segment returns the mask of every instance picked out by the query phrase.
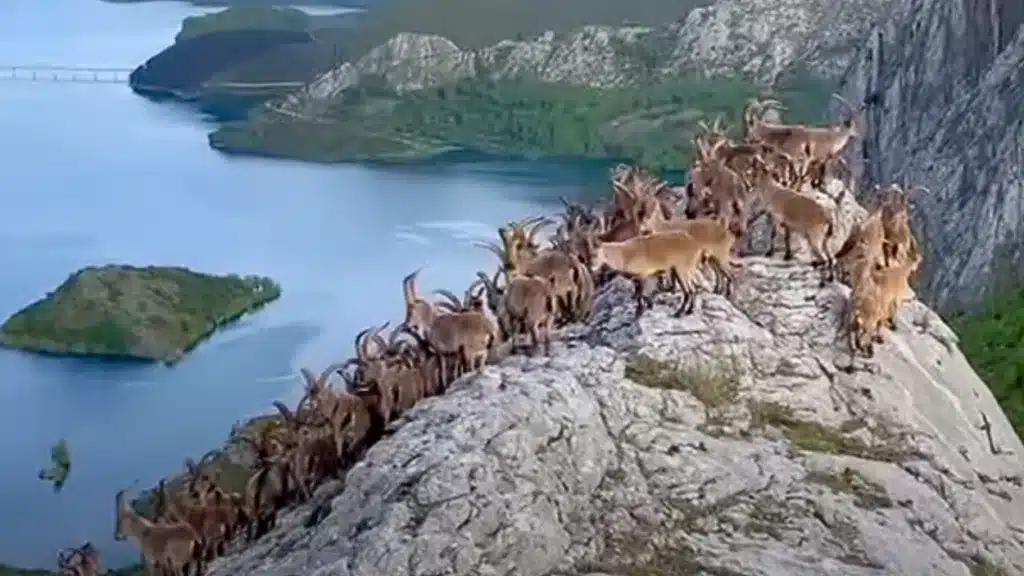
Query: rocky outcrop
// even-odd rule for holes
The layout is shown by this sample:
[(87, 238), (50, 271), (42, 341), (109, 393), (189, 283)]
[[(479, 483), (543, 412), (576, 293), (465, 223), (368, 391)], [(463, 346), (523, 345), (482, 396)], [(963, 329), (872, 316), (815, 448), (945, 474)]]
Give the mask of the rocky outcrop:
[(1012, 267), (1020, 263), (1024, 217), (1024, 187), (1020, 170), (1024, 160), (1021, 145), (1024, 135), (1024, 4), (1010, 0), (901, 0), (891, 18), (872, 33), (843, 81), (845, 93), (850, 101), (872, 100), (864, 124), (865, 139), (850, 159), (856, 170), (869, 183), (903, 182), (929, 189), (915, 196), (915, 214), (931, 263), (926, 275), (925, 294), (941, 306), (957, 307), (976, 303), (983, 293), (980, 289), (997, 259)]
[(657, 296), (655, 309), (634, 320), (631, 285), (619, 279), (603, 287), (588, 325), (570, 328), (549, 357), (511, 357), (459, 382), (447, 394), (427, 400), (413, 410), (347, 474), (343, 491), (332, 485), (331, 513), (316, 527), (305, 527), (308, 509), (285, 514), (275, 532), (212, 565), (216, 576), (488, 574), (552, 575), (669, 574), (925, 574), (966, 576), (972, 570), (1024, 571), (1024, 448), (992, 397), (957, 349), (957, 338), (936, 314), (917, 301), (903, 306), (897, 329), (871, 360), (852, 360), (846, 352), (842, 321), (849, 291), (839, 284), (819, 287), (819, 273), (805, 264), (747, 257), (732, 298), (703, 295), (693, 316), (672, 318), (676, 295)]
[[(464, 50), (443, 37), (426, 34), (401, 33), (352, 64), (358, 72), (384, 78), (390, 87), (400, 90), (412, 90), (481, 75), (494, 79), (527, 77), (541, 81), (606, 88), (628, 86), (695, 72), (712, 76), (741, 74), (763, 83), (770, 83), (798, 64), (826, 78), (833, 78), (848, 65), (854, 47), (861, 41), (877, 17), (885, 13), (893, 0), (719, 0), (709, 7), (693, 10), (684, 20), (661, 27), (627, 26), (586, 26), (567, 34), (546, 33), (528, 40), (505, 40), (480, 51)], [(288, 110), (315, 109), (312, 94), (302, 98), (301, 93), (287, 103)], [(335, 87), (318, 93), (338, 94), (347, 84), (332, 84), (330, 78), (348, 79), (352, 76), (329, 73), (316, 82)]]

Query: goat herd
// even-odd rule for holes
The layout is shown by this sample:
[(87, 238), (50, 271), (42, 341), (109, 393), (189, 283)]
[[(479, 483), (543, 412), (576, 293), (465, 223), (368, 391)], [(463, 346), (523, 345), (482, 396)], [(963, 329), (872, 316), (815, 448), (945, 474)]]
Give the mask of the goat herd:
[[(142, 516), (120, 491), (116, 497), (116, 538), (138, 541), (148, 573), (175, 576), (199, 573), (236, 538), (256, 539), (274, 527), (276, 515), (285, 507), (310, 500), (315, 486), (344, 472), (380, 437), (388, 423), (426, 397), (443, 393), (455, 378), (479, 370), (498, 348), (548, 353), (557, 327), (589, 318), (596, 287), (616, 272), (634, 281), (637, 317), (652, 306), (650, 290), (682, 291), (682, 301), (674, 315), (691, 314), (704, 270), (711, 274), (714, 292), (729, 296), (747, 228), (756, 207), (772, 221), (769, 257), (773, 256), (777, 231), (783, 232), (784, 259), (793, 259), (792, 234), (804, 238), (826, 285), (839, 273), (852, 287), (849, 324), (851, 353), (870, 357), (886, 326), (894, 328), (894, 315), (901, 302), (913, 296), (907, 281), (922, 258), (909, 226), (909, 207), (905, 192), (897, 186), (875, 191), (881, 202), (877, 209), (854, 229), (835, 253), (839, 197), (820, 201), (814, 189), (825, 191), (826, 173), (843, 165), (840, 154), (857, 133), (854, 121), (859, 112), (841, 100), (847, 117), (835, 125), (809, 126), (769, 122), (764, 115), (769, 106), (782, 111), (779, 102), (751, 100), (743, 110), (744, 140), (732, 141), (717, 120), (693, 136), (696, 153), (686, 190), (670, 187), (643, 169), (621, 165), (612, 173), (612, 200), (600, 211), (569, 202), (549, 245), (542, 248), (537, 232), (552, 221), (536, 217), (501, 227), (496, 241), (481, 243), (500, 259), (496, 273), (478, 272), (462, 298), (442, 289), (439, 301), (426, 300), (417, 290), (417, 271), (404, 278), (405, 320), (387, 335), (388, 323), (363, 330), (355, 339), (355, 356), (317, 375), (304, 369), (305, 394), (294, 410), (275, 402), (280, 415), (256, 431), (235, 431), (234, 440), (249, 445), (255, 455), (256, 469), (240, 492), (230, 491), (205, 456), (197, 464), (187, 460), (183, 484), (171, 490), (162, 481), (153, 495), (152, 512)], [(90, 544), (61, 552), (58, 563), (63, 574), (98, 576), (101, 567), (96, 549)], [(336, 374), (345, 382), (344, 390), (334, 389), (327, 380)]]

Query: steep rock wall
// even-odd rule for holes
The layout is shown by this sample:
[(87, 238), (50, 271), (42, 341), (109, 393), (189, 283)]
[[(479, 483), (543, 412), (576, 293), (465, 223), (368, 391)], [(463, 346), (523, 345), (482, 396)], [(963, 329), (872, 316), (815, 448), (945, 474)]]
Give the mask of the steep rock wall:
[(925, 187), (929, 190), (915, 195), (915, 219), (925, 238), (929, 264), (926, 270), (924, 292), (931, 300), (945, 307), (977, 303), (995, 257), (1012, 264), (1021, 262), (1021, 227), (1024, 223), (1024, 182), (1022, 178), (1024, 125), (1024, 4), (1013, 0), (902, 0), (886, 23), (873, 31), (842, 81), (844, 94), (851, 101), (870, 100), (862, 131), (867, 137), (853, 148), (849, 159), (866, 184), (898, 182)]

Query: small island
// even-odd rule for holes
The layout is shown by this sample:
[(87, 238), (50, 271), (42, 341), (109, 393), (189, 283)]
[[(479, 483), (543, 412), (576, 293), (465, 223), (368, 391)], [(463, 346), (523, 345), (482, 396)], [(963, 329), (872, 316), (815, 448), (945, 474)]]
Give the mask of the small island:
[(281, 287), (270, 278), (255, 276), (220, 276), (200, 273), (181, 267), (107, 265), (86, 267), (74, 273), (52, 293), (11, 316), (0, 327), (0, 345), (28, 351), (61, 355), (91, 356), (173, 363), (220, 327), (279, 298)]

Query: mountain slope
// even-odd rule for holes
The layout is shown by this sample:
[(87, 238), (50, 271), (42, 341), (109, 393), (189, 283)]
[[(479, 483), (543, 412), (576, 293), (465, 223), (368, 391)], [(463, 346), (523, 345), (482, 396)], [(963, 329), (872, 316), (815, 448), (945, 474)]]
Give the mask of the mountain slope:
[[(420, 159), (454, 148), (506, 154), (567, 154), (631, 158), (660, 167), (680, 168), (690, 157), (686, 135), (697, 121), (716, 115), (720, 109), (739, 110), (744, 100), (770, 86), (793, 105), (793, 121), (818, 121), (832, 89), (832, 78), (850, 61), (852, 47), (892, 0), (759, 0), (755, 2), (721, 0), (711, 6), (694, 10), (678, 22), (656, 26), (587, 25), (566, 33), (546, 32), (530, 39), (506, 39), (480, 49), (467, 49), (441, 35), (403, 32), (257, 113), (245, 122), (226, 126), (210, 136), (211, 146), (224, 151), (294, 157), (322, 161), (401, 160)], [(482, 121), (438, 101), (464, 101), (467, 93), (475, 97), (464, 106), (469, 111), (493, 108), (497, 102), (510, 110), (505, 118), (487, 114)], [(589, 110), (593, 102), (623, 103), (629, 112), (562, 114), (564, 102)], [(509, 103), (518, 103), (528, 110), (526, 125)], [(721, 93), (716, 107), (703, 95)], [(394, 112), (412, 109), (407, 123)]]
[(1024, 4), (1009, 0), (901, 0), (890, 21), (873, 32), (844, 80), (844, 92), (851, 101), (874, 99), (863, 126), (867, 138), (851, 156), (852, 163), (868, 184), (898, 182), (926, 187), (929, 192), (917, 194), (915, 215), (933, 266), (928, 268), (923, 288), (929, 299), (948, 309), (977, 304), (984, 294), (985, 278), (991, 278), (994, 262), (1001, 262), (1001, 274), (1020, 267), (1024, 222), (1024, 183), (1022, 179), (1024, 128)]
[[(290, 574), (397, 575), (432, 574), (609, 575), (643, 574), (812, 575), (927, 574), (931, 575), (1016, 574), (1024, 569), (1024, 448), (990, 393), (957, 349), (957, 338), (936, 314), (917, 301), (907, 304), (873, 360), (849, 360), (841, 330), (849, 290), (837, 284), (819, 288), (819, 274), (806, 264), (747, 257), (733, 298), (703, 295), (693, 317), (672, 318), (676, 296), (659, 296), (654, 310), (634, 321), (631, 283), (620, 279), (602, 288), (589, 324), (570, 329), (549, 358), (511, 357), (416, 407), (346, 475), (342, 493), (333, 485), (332, 513), (315, 528), (303, 527), (307, 508), (282, 516), (276, 530), (251, 546), (214, 563), (211, 575), (285, 576)], [(842, 231), (846, 231), (859, 208), (842, 210)]]

